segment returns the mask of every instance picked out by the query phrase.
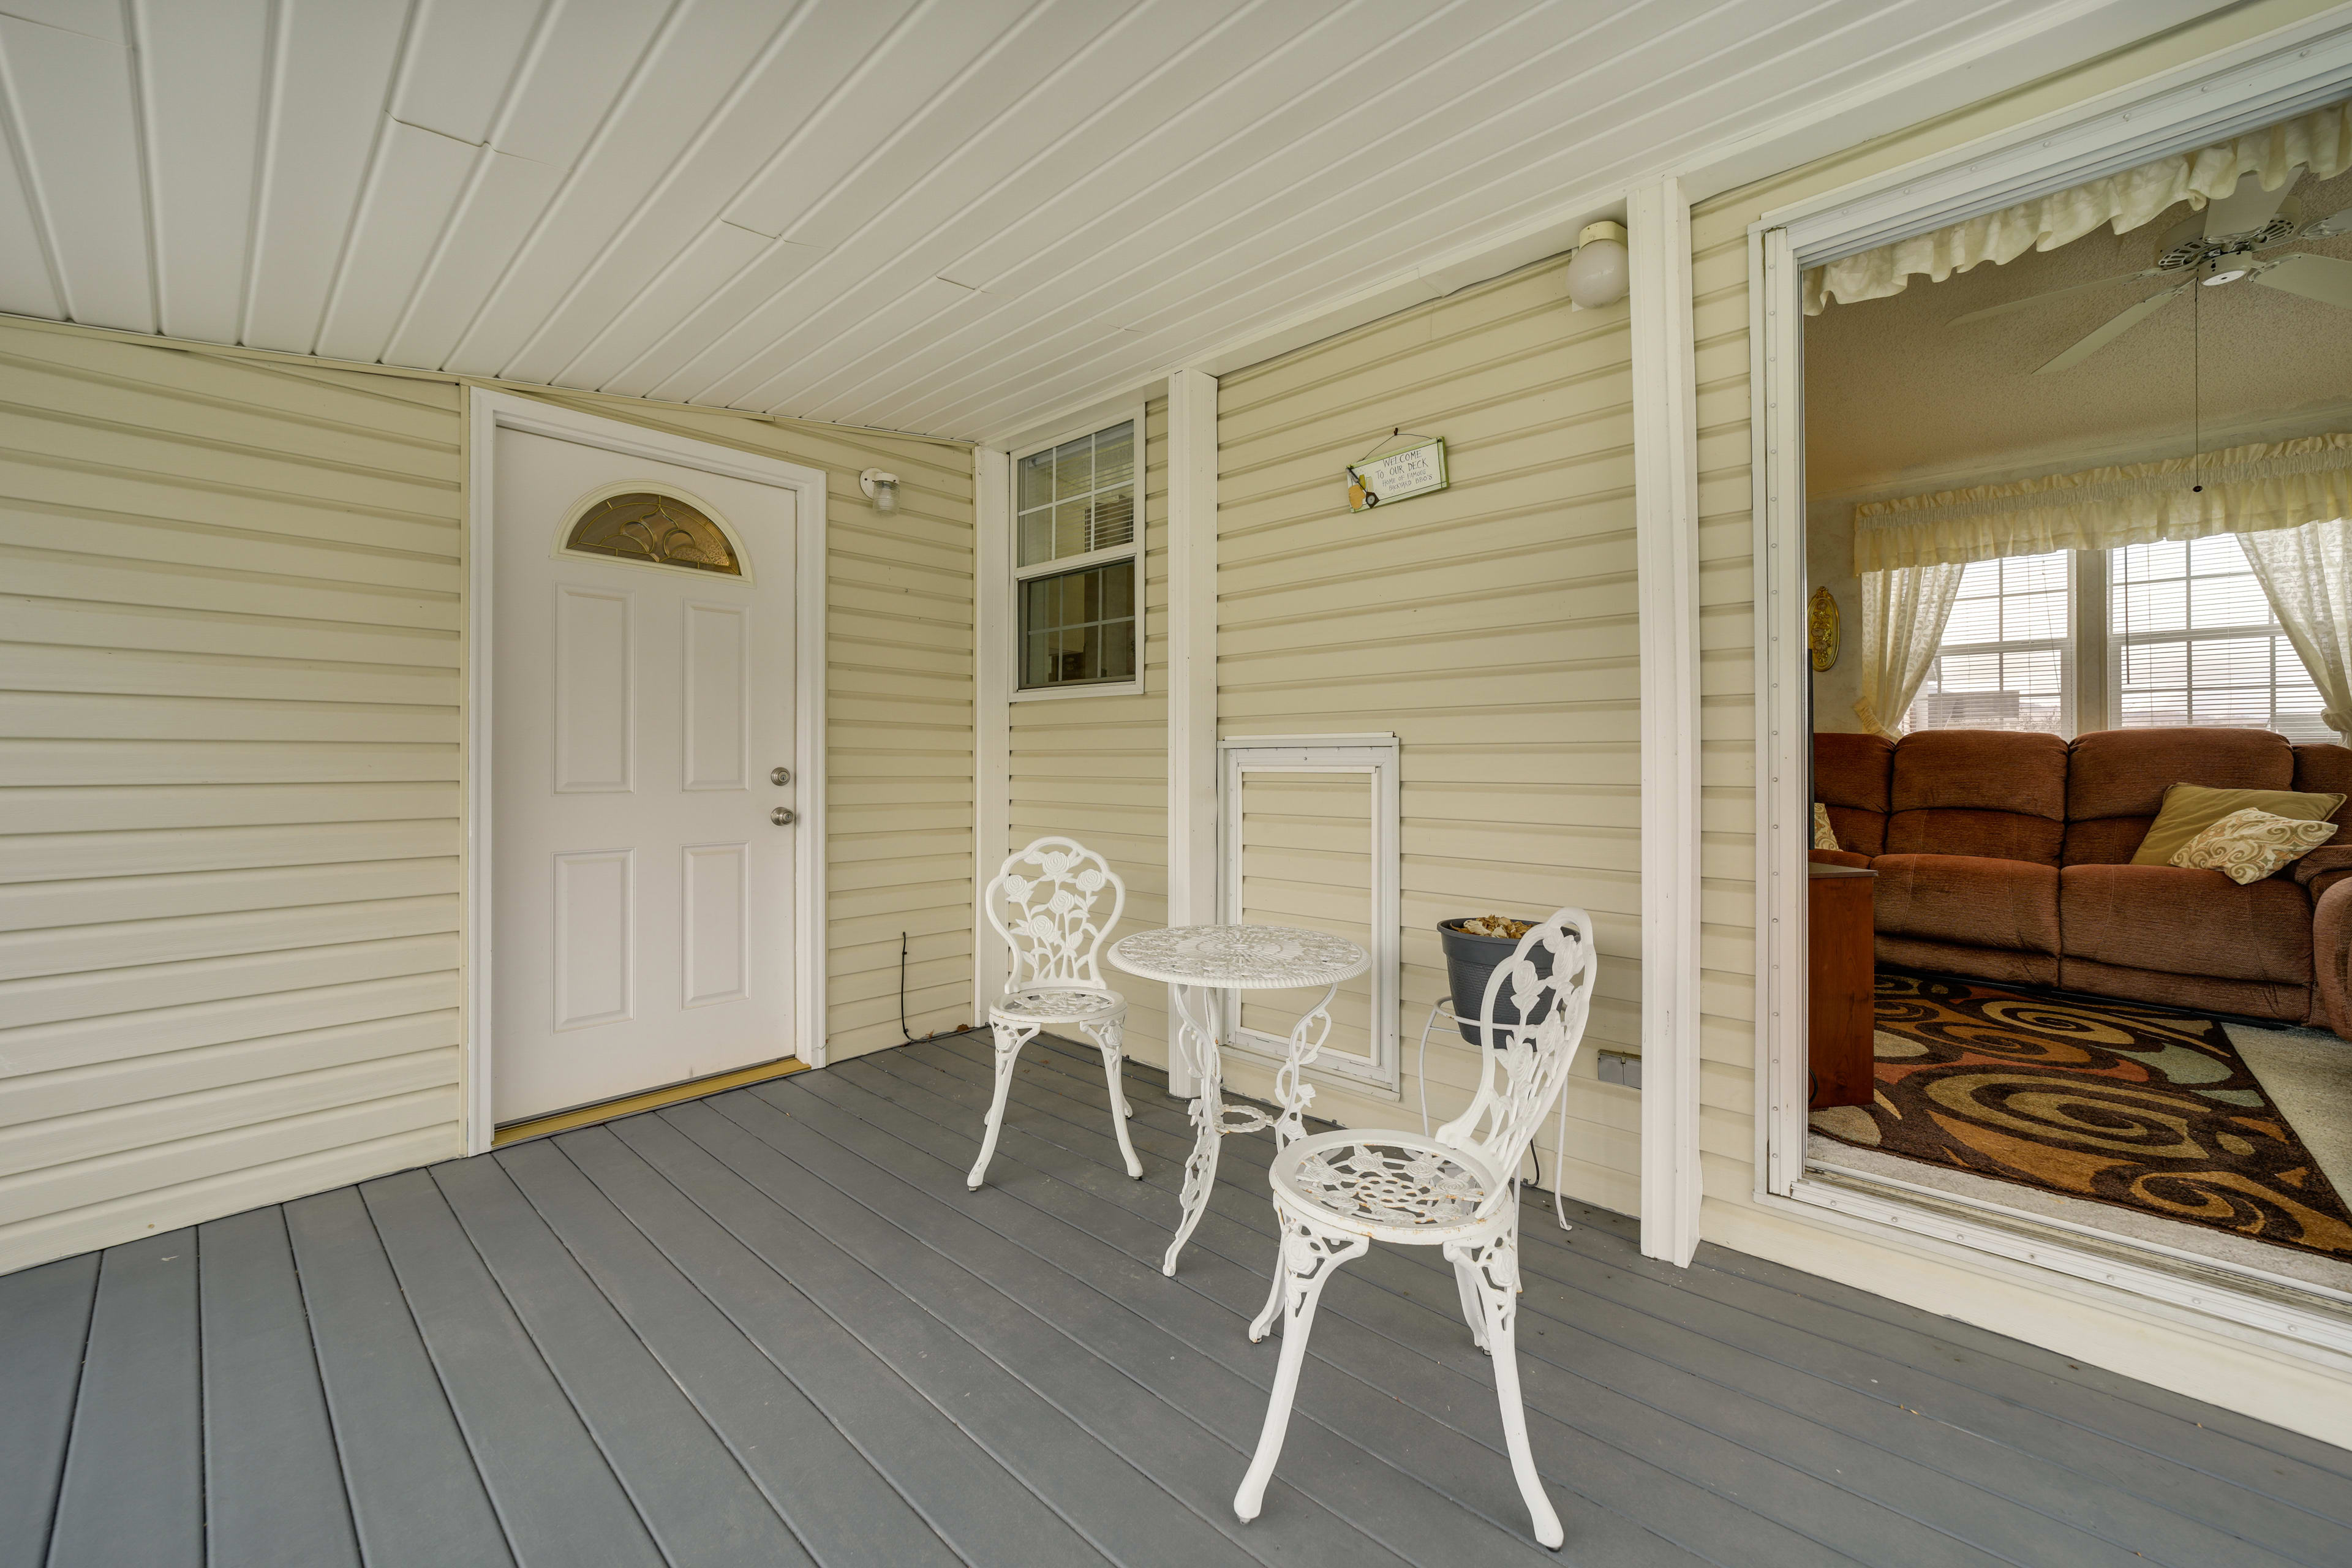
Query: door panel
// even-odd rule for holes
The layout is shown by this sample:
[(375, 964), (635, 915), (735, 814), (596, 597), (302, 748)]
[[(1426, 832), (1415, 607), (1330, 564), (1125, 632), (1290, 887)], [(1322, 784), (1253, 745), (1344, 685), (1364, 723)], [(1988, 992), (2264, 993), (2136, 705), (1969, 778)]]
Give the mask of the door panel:
[(690, 602), (685, 605), (683, 632), (685, 688), (682, 705), (686, 721), (683, 787), (688, 791), (744, 789), (749, 773), (750, 633), (744, 606)]
[[(499, 429), (494, 503), (493, 1117), (504, 1123), (792, 1055), (793, 830), (771, 819), (794, 795), (770, 779), (776, 767), (793, 770), (793, 577), (797, 521), (793, 491), (534, 434)], [(565, 549), (569, 521), (619, 491), (672, 497), (719, 525), (734, 554), (719, 549), (667, 552), (659, 518), (605, 528), (592, 552)]]
[(559, 584), (554, 587), (556, 636), (554, 661), (555, 789), (562, 793), (629, 793), (634, 784), (634, 704), (630, 668), (630, 595)]
[(751, 846), (739, 844), (688, 847), (685, 851), (684, 1006), (692, 1007), (739, 999), (746, 994), (750, 965), (748, 906)]

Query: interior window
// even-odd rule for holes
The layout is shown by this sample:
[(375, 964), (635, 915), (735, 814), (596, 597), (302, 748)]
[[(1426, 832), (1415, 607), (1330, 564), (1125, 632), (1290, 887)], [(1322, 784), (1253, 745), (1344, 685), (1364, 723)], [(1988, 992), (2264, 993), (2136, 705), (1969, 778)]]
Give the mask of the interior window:
[(2281, 629), (2236, 536), (2221, 533), (2188, 542), (2171, 541), (2119, 548), (2111, 552), (2109, 605), (2116, 728), (2210, 725), (2273, 729), (2295, 741), (2325, 742), (2336, 739), (2319, 717), (2323, 705), (2315, 686)]
[(1015, 459), (1015, 595), (1018, 607), (1019, 684), (1023, 691), (1133, 681), (1138, 672), (1139, 541), (1136, 462), (1140, 421), (1130, 419), (1020, 456)]
[(1908, 715), (1908, 728), (1961, 728), (2038, 731), (2064, 734), (2070, 730), (2072, 655), (2069, 642), (2070, 552), (2063, 552), (1969, 563), (1934, 661)]

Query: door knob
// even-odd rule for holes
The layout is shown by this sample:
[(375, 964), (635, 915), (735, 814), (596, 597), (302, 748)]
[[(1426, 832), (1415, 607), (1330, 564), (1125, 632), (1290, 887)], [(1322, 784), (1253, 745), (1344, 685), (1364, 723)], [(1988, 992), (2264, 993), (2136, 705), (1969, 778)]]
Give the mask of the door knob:
[(772, 822), (778, 826), (791, 826), (795, 820), (795, 815), (792, 808), (780, 806), (773, 809), (770, 815)]
[(792, 774), (789, 768), (780, 766), (772, 770), (771, 776), (772, 784), (780, 786), (789, 785), (792, 781)]

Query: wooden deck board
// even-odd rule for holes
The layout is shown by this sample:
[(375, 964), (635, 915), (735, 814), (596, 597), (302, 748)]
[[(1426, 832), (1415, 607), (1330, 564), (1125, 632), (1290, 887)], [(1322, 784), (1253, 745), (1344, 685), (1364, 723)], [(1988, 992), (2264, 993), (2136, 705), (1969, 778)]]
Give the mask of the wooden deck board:
[[(1258, 1521), (1230, 1516), (1278, 1350), (1245, 1342), (1275, 1254), (1264, 1135), (1227, 1139), (1218, 1190), (1174, 1280), (1159, 1275), (1190, 1130), (1156, 1072), (1130, 1071), (1140, 1182), (1119, 1164), (1097, 1057), (1045, 1038), (1024, 1051), (988, 1185), (963, 1189), (992, 1075), (987, 1046), (977, 1039), (921, 1044), (0, 1277), (0, 1562), (38, 1563), (648, 1564), (814, 1563), (834, 1568), (1155, 1565), (1483, 1568), (1559, 1561), (1534, 1546), (1503, 1455), (1490, 1368), (1461, 1327), (1450, 1271), (1424, 1249), (1382, 1248), (1345, 1267), (1326, 1293), (1283, 1462)], [(2352, 1455), (1796, 1270), (1706, 1247), (1688, 1271), (1641, 1258), (1627, 1219), (1571, 1205), (1572, 1234), (1533, 1200), (1523, 1213), (1522, 1370), (1537, 1460), (1570, 1534), (1566, 1560), (1673, 1568), (1693, 1564), (2325, 1568), (2352, 1560)]]

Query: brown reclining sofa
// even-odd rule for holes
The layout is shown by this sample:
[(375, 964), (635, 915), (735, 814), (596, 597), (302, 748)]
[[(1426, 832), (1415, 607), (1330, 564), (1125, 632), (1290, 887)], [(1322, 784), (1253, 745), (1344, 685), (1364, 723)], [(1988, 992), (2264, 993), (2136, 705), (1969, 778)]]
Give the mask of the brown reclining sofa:
[[(2352, 834), (2349, 830), (2273, 876), (2242, 887), (2217, 870), (2129, 864), (2171, 784), (2352, 795), (2352, 750), (2334, 744), (2293, 744), (2268, 730), (2180, 728), (2092, 731), (2071, 742), (2044, 733), (1964, 730), (1921, 731), (1893, 743), (1873, 735), (1822, 732), (1814, 737), (1814, 797), (1825, 805), (1841, 847), (1812, 858), (1875, 869), (1875, 955), (1887, 964), (2323, 1027), (2352, 1039)], [(2333, 820), (2352, 826), (2352, 798)]]

